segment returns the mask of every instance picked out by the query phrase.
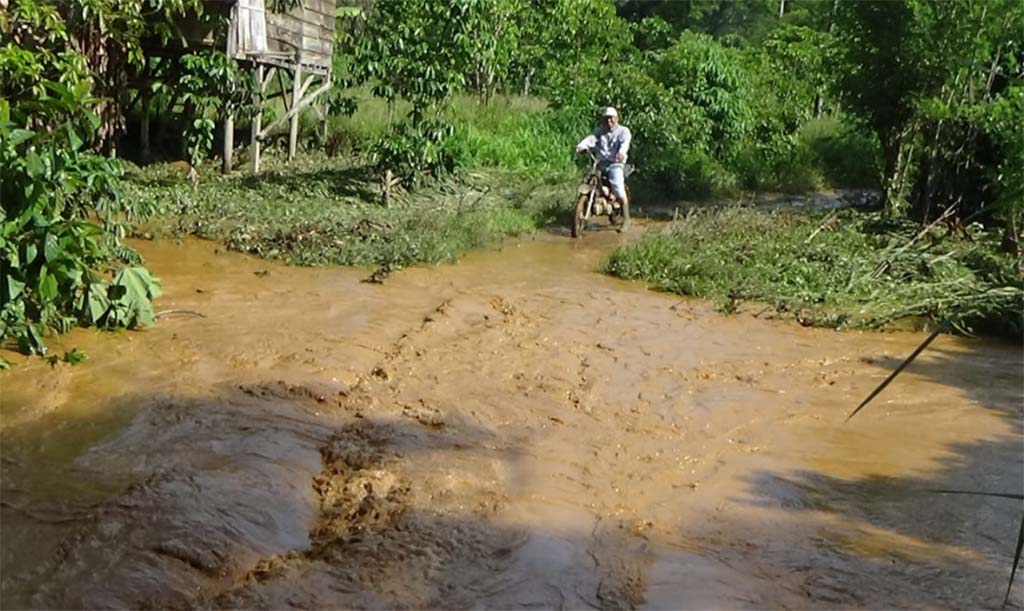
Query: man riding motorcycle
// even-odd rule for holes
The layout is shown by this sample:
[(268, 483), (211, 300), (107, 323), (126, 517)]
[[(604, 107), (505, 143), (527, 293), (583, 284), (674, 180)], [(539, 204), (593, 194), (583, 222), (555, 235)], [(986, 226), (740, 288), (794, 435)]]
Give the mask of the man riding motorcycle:
[(601, 170), (607, 177), (613, 193), (622, 209), (623, 219), (619, 228), (620, 232), (627, 230), (630, 222), (628, 200), (625, 185), (625, 164), (627, 160), (632, 136), (628, 128), (619, 124), (618, 110), (609, 106), (603, 112), (601, 125), (590, 135), (581, 140), (576, 147), (576, 153), (595, 149)]

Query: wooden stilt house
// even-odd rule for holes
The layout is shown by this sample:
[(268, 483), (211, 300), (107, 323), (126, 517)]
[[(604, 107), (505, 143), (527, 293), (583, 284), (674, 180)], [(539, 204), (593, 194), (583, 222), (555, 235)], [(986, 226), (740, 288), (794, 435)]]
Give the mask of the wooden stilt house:
[[(253, 170), (259, 172), (261, 143), (270, 132), (285, 122), (289, 122), (289, 160), (295, 156), (300, 113), (314, 104), (318, 97), (330, 88), (336, 5), (336, 0), (204, 0), (205, 15), (223, 17), (216, 20), (207, 19), (193, 27), (184, 28), (189, 51), (198, 48), (219, 48), (243, 65), (254, 71), (258, 87), (254, 102), (255, 117), (252, 123), (251, 142)], [(234, 133), (233, 117), (228, 116), (224, 126), (223, 170), (231, 171)], [(262, 125), (262, 109), (277, 95), (281, 96), (286, 112), (266, 126)], [(272, 96), (267, 94), (275, 80), (278, 85)]]
[[(232, 3), (226, 54), (255, 68), (259, 92), (256, 102), (258, 112), (267, 100), (263, 94), (272, 78), (277, 77), (286, 112), (267, 126), (261, 126), (261, 113), (257, 112), (253, 121), (251, 138), (253, 170), (259, 172), (261, 140), (283, 121), (290, 121), (288, 159), (295, 156), (300, 113), (329, 88), (335, 23), (336, 0), (277, 0), (292, 5), (285, 12), (268, 11), (264, 0), (238, 0)], [(230, 145), (225, 137), (225, 168), (230, 169)], [(225, 134), (234, 129), (231, 125), (225, 127)]]

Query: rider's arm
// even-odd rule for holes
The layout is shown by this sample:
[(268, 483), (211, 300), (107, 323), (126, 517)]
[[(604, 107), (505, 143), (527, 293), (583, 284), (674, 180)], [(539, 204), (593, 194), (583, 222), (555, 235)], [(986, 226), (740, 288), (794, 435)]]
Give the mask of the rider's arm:
[(625, 160), (630, 148), (632, 135), (628, 128), (623, 128), (623, 134), (618, 147), (617, 154), (617, 159), (621, 161)]
[(577, 152), (585, 150), (589, 150), (595, 147), (597, 143), (597, 139), (595, 135), (591, 134), (586, 137), (577, 144), (576, 148)]

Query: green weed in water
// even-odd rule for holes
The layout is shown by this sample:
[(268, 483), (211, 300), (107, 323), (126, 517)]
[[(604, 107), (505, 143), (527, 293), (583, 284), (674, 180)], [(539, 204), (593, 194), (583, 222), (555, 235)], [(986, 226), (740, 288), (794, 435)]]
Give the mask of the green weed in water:
[(235, 250), (302, 265), (384, 265), (398, 267), (420, 263), (453, 262), (471, 249), (493, 245), (507, 237), (528, 233), (554, 222), (557, 210), (570, 204), (573, 184), (546, 185), (493, 171), (473, 173), (460, 180), (436, 183), (425, 189), (397, 196), (389, 209), (379, 205), (375, 184), (356, 160), (345, 161), (320, 157), (301, 157), (287, 166), (280, 165), (261, 175), (204, 176), (198, 188), (174, 176), (169, 169), (155, 166), (131, 175), (128, 186), (132, 197), (146, 199), (158, 212), (144, 229), (154, 235), (193, 235), (222, 242)]
[(729, 310), (740, 299), (772, 304), (778, 312), (795, 314), (809, 324), (834, 327), (888, 327), (897, 321), (916, 320), (931, 324), (950, 317), (950, 326), (965, 332), (982, 331), (1013, 335), (1020, 334), (1020, 313), (1024, 304), (1024, 282), (1016, 272), (1014, 258), (999, 252), (997, 236), (975, 227), (971, 241), (935, 236), (905, 248), (919, 228), (911, 223), (883, 223), (875, 215), (846, 210), (827, 220), (823, 216), (732, 208), (696, 213), (613, 253), (606, 270), (613, 275), (645, 281), (664, 291), (713, 299)]

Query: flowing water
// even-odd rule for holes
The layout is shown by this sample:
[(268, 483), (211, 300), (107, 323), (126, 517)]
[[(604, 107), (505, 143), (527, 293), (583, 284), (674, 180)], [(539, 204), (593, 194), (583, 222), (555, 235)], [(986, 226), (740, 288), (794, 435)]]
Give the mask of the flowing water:
[[(79, 367), (27, 359), (2, 377), (2, 521), (0, 591), (3, 608), (187, 607), (330, 608), (699, 608), (998, 607), (1002, 600), (1022, 509), (1019, 501), (933, 492), (940, 488), (1020, 493), (1024, 481), (1021, 347), (943, 336), (860, 416), (844, 424), (845, 415), (922, 340), (921, 334), (840, 333), (758, 318), (756, 309), (726, 317), (702, 302), (657, 293), (595, 273), (620, 236), (599, 231), (578, 242), (547, 234), (468, 256), (460, 264), (400, 271), (380, 285), (363, 283), (367, 270), (293, 268), (225, 252), (207, 241), (145, 242), (138, 245), (166, 287), (159, 324), (145, 331), (112, 334), (78, 329), (62, 341), (90, 355)], [(1010, 599), (1021, 607), (1022, 583)]]

